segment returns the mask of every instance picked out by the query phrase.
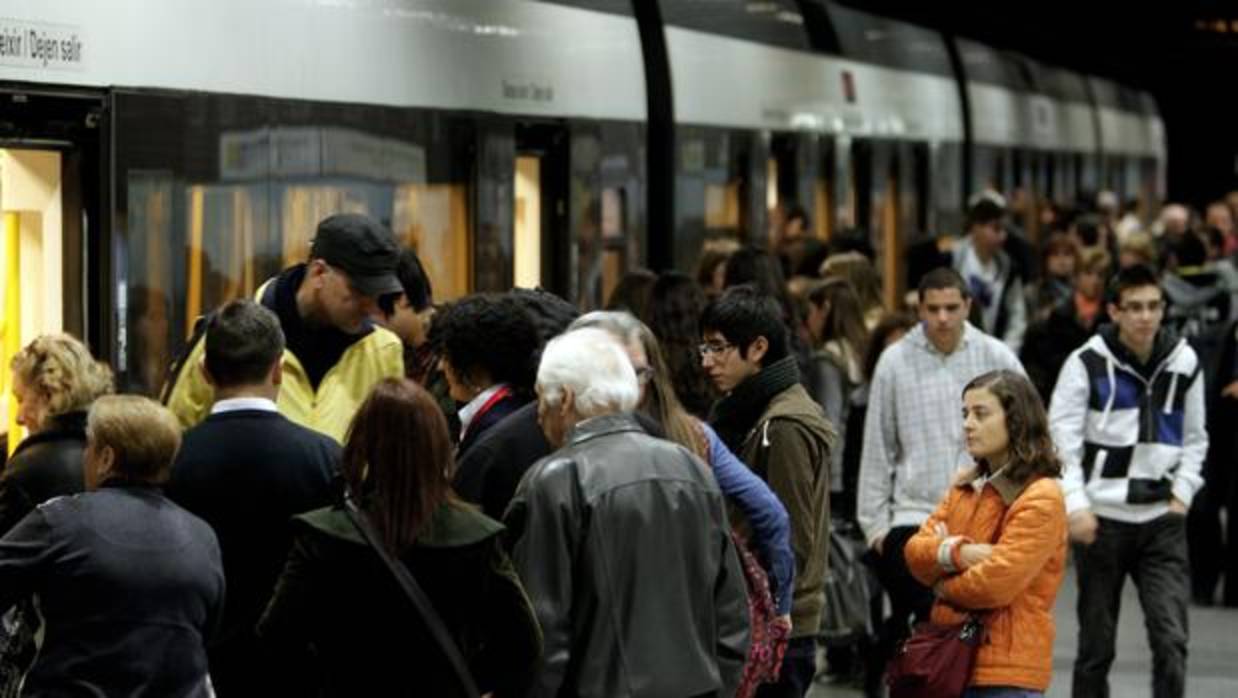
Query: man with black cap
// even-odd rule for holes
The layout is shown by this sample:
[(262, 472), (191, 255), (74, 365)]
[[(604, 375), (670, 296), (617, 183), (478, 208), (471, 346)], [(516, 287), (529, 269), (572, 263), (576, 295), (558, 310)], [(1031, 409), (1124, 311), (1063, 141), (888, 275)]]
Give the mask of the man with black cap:
[[(374, 384), (386, 377), (398, 377), (404, 374), (402, 343), (395, 334), (372, 323), (371, 318), (379, 313), (379, 298), (404, 292), (395, 272), (400, 250), (391, 233), (381, 224), (362, 214), (335, 214), (319, 223), (307, 262), (288, 269), (259, 288), (255, 298), (278, 316), (287, 341), (282, 360), (282, 381), (277, 407), (289, 419), (342, 441), (353, 415)], [(165, 393), (165, 402), (186, 428), (204, 420), (214, 399), (213, 390), (201, 372), (205, 346), (196, 332), (184, 359), (173, 368), (172, 381)]]

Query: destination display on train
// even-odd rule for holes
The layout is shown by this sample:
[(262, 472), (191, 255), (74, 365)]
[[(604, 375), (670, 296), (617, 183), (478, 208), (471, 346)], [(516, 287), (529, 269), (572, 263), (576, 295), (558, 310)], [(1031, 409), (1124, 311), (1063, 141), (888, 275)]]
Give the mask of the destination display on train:
[(0, 17), (0, 65), (28, 68), (55, 70), (81, 70), (84, 66), (85, 42), (81, 28), (76, 26), (18, 20)]

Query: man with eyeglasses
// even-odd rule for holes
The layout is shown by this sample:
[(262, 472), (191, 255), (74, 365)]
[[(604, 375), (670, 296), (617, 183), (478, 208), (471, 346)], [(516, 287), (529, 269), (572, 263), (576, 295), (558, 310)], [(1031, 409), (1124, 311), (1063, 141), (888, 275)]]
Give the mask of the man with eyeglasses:
[[(354, 414), (374, 384), (387, 377), (404, 375), (403, 348), (399, 336), (373, 323), (380, 315), (379, 298), (405, 293), (395, 273), (400, 251), (391, 232), (372, 218), (361, 214), (335, 214), (319, 222), (307, 262), (287, 269), (258, 288), (255, 299), (276, 314), (287, 342), (281, 362), (282, 381), (277, 407), (288, 419), (342, 441)], [(173, 367), (164, 396), (166, 404), (186, 429), (205, 419), (214, 400), (214, 392), (202, 373), (204, 354), (203, 331), (196, 331), (182, 359)]]
[(728, 447), (766, 481), (788, 511), (796, 570), (791, 612), (792, 628), (778, 683), (761, 685), (757, 698), (803, 698), (815, 674), (815, 642), (825, 601), (824, 588), (828, 542), (830, 449), (838, 447), (836, 433), (825, 418), (822, 409), (803, 389), (778, 302), (746, 285), (731, 288), (705, 308), (700, 323), (704, 342), (699, 346), (703, 368), (723, 396), (714, 406), (709, 421)]
[(1109, 696), (1107, 675), (1115, 656), (1115, 640), (1121, 591), (1128, 574), (1138, 589), (1153, 657), (1152, 682), (1154, 698), (1182, 697), (1185, 693), (1189, 589), (1185, 514), (1202, 483), (1201, 468), (1209, 444), (1205, 423), (1204, 381), (1198, 356), (1188, 343), (1162, 327), (1165, 302), (1156, 274), (1148, 267), (1136, 266), (1121, 270), (1110, 285), (1108, 311), (1112, 321), (1069, 357), (1061, 372), (1051, 400), (1050, 429), (1064, 466), (1063, 487), (1077, 567), (1079, 631), (1079, 649), (1073, 676), (1073, 697)]

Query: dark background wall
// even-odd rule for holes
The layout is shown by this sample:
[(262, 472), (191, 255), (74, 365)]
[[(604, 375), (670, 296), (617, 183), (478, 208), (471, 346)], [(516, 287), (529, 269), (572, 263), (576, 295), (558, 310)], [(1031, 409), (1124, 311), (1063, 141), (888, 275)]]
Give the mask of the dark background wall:
[(1030, 0), (975, 2), (915, 2), (892, 0), (843, 0), (856, 8), (891, 16), (1027, 54), (1041, 60), (1113, 78), (1148, 91), (1157, 98), (1166, 126), (1169, 152), (1168, 185), (1170, 199), (1200, 205), (1238, 186), (1238, 0), (1156, 0), (1120, 3), (1095, 0)]

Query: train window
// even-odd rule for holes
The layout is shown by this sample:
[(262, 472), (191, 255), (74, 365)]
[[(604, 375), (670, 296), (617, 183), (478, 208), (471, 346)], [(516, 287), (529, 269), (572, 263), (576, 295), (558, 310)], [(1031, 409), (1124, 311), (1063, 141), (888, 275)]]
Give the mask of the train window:
[(470, 291), (470, 157), (474, 131), (455, 117), (415, 110), (222, 95), (129, 92), (115, 92), (116, 162), (121, 247), (117, 267), (118, 357), (116, 361), (121, 389), (151, 394), (159, 390), (167, 366), (182, 346), (197, 317), (231, 298), (252, 295), (280, 270), (305, 260), (317, 222), (335, 212), (365, 212), (389, 226), (400, 241), (415, 247), (425, 262), (438, 300), (446, 300)]
[[(750, 174), (748, 170), (756, 147), (754, 135), (747, 131), (705, 127), (679, 127), (676, 181), (674, 261), (677, 268), (688, 269), (694, 267), (704, 246), (720, 239), (738, 241), (746, 236)], [(763, 172), (768, 161), (763, 157), (755, 161)], [(762, 206), (766, 200), (767, 191), (762, 189), (759, 193)]]
[(974, 185), (971, 193), (984, 189), (1005, 192), (1009, 183), (1008, 172), (1009, 151), (1005, 148), (1000, 146), (977, 145), (973, 149), (973, 166), (972, 173)]
[(805, 22), (796, 0), (763, 0), (756, 2), (749, 0), (660, 0), (660, 6), (665, 24), (792, 49), (810, 50), (810, 43), (805, 28)]
[[(644, 197), (641, 193), (643, 126), (614, 122), (604, 122), (596, 124), (576, 123), (571, 128), (570, 182), (563, 185), (571, 218), (564, 233), (542, 238), (547, 245), (563, 245), (555, 253), (556, 263), (565, 262), (567, 284), (562, 291), (583, 309), (601, 307), (624, 272), (645, 264), (645, 228)], [(545, 217), (547, 203), (542, 210)]]
[[(954, 74), (945, 40), (939, 32), (822, 0), (807, 0), (807, 4), (822, 7), (837, 39), (843, 56), (868, 63), (890, 67), (934, 74), (953, 78)], [(818, 46), (824, 51), (830, 48)]]
[(627, 236), (626, 210), (627, 204), (626, 190), (618, 187), (605, 188), (601, 194), (601, 216), (600, 227), (602, 243), (602, 273), (601, 292), (592, 307), (600, 307), (602, 299), (608, 299), (624, 273), (631, 267), (636, 265), (637, 251), (629, 246)]
[(56, 150), (0, 149), (0, 397), (0, 433), (7, 434), (10, 454), (26, 434), (16, 423), (17, 403), (12, 395), (10, 360), (25, 344), (44, 333), (63, 331), (63, 247), (61, 190), (62, 157)]
[(934, 192), (934, 209), (929, 232), (934, 234), (955, 233), (961, 230), (963, 223), (961, 207), (965, 197), (963, 189), (963, 166), (964, 150), (961, 143), (944, 142), (937, 145), (932, 160), (932, 175), (930, 179)]

